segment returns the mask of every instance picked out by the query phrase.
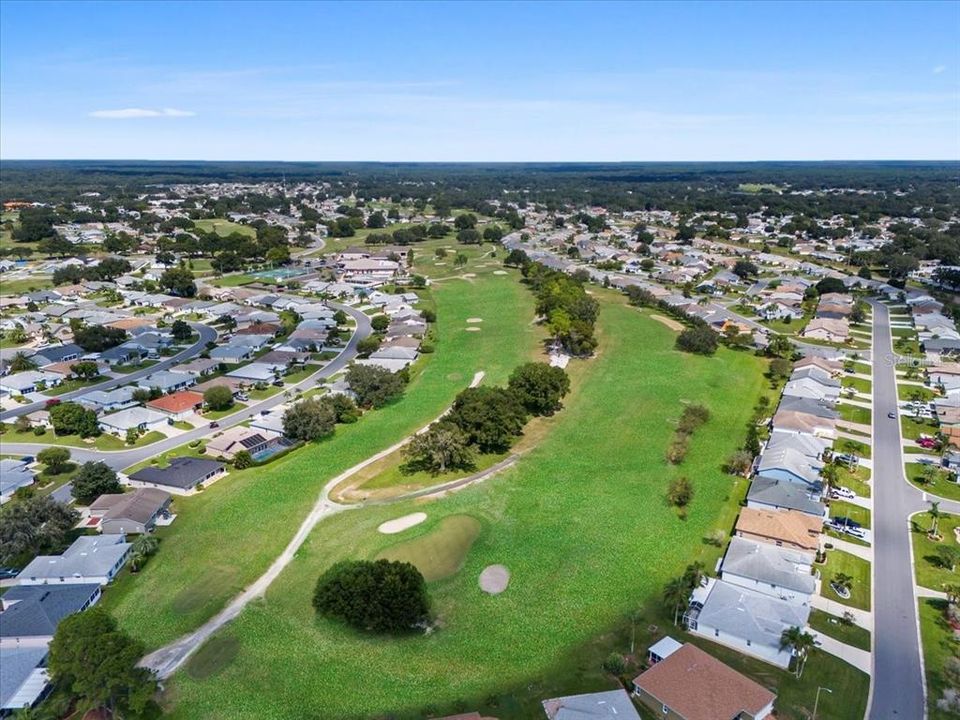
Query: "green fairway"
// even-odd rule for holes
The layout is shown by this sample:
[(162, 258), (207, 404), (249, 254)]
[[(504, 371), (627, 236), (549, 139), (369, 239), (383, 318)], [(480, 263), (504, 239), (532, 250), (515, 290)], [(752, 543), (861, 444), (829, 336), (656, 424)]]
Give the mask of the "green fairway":
[[(186, 673), (174, 677), (170, 696), (176, 699), (175, 717), (192, 718), (412, 717), (478, 707), (494, 694), (497, 708), (483, 714), (505, 718), (534, 717), (543, 696), (612, 686), (600, 664), (613, 648), (614, 632), (628, 613), (658, 599), (664, 583), (696, 559), (712, 567), (722, 549), (701, 541), (710, 532), (731, 527), (743, 484), (722, 473), (723, 462), (742, 441), (755, 399), (765, 391), (764, 362), (753, 355), (721, 349), (715, 358), (685, 355), (673, 350), (675, 334), (600, 290), (593, 291), (607, 300), (600, 318), (601, 352), (593, 360), (570, 365), (575, 387), (542, 443), (525, 454), (513, 468), (482, 483), (433, 502), (411, 501), (342, 513), (322, 521), (261, 602), (248, 607), (225, 632), (241, 643), (232, 662), (212, 681), (195, 680)], [(479, 520), (482, 529), (458, 574), (429, 585), (438, 629), (430, 635), (394, 639), (368, 636), (316, 617), (309, 600), (318, 575), (336, 561), (348, 558), (374, 558), (398, 539), (376, 532), (380, 523), (419, 510), (429, 513), (431, 523), (464, 513)], [(684, 403), (704, 403), (713, 415), (695, 434), (685, 462), (670, 467), (663, 457)], [(664, 500), (670, 479), (680, 474), (692, 479), (696, 492), (685, 521)], [(499, 596), (486, 596), (478, 587), (479, 572), (495, 562), (505, 565), (512, 574), (509, 588)], [(156, 602), (135, 625), (140, 636), (157, 637)], [(488, 333), (490, 316), (472, 306), (470, 315), (485, 316), (484, 333)], [(217, 539), (221, 554), (231, 544)], [(437, 296), (443, 317), (443, 294)], [(286, 476), (284, 487), (297, 480)]]
[[(533, 302), (530, 292), (517, 282), (517, 273), (476, 282), (452, 281), (434, 289), (438, 311), (437, 352), (430, 355), (401, 400), (383, 409), (367, 413), (357, 424), (338, 426), (334, 437), (289, 454), (265, 467), (232, 473), (198, 495), (178, 500), (177, 521), (157, 533), (163, 540), (163, 548), (136, 577), (126, 577), (103, 598), (125, 628), (153, 648), (193, 629), (225, 605), (231, 597), (265, 571), (272, 560), (282, 551), (330, 478), (408, 435), (441, 413), (479, 370), (485, 370), (488, 383), (503, 383), (514, 367), (533, 356), (540, 344), (542, 331), (533, 324)], [(485, 317), (483, 333), (460, 332), (468, 317)]]
[(256, 234), (255, 228), (226, 220), (218, 219), (201, 219), (193, 222), (197, 228), (209, 233), (214, 232), (221, 237), (226, 237), (233, 233), (239, 233), (248, 237), (255, 238)]
[(427, 581), (439, 580), (453, 575), (460, 570), (470, 549), (480, 532), (482, 523), (468, 515), (455, 515), (445, 517), (433, 528), (426, 533), (412, 539), (403, 541), (385, 549), (378, 554), (377, 558), (411, 563), (416, 566)]

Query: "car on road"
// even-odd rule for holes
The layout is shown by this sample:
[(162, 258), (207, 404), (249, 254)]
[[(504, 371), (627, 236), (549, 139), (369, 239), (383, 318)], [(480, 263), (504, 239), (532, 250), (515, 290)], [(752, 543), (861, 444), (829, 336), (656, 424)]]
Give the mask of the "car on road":
[(896, 419), (897, 417), (897, 413), (895, 412), (889, 412), (887, 416), (888, 418), (892, 419)]
[(210, 423), (209, 426), (210, 429), (214, 429), (219, 427), (219, 423), (215, 421), (214, 421)]
[(836, 487), (831, 490), (830, 495), (831, 499), (854, 499), (858, 496), (852, 490), (842, 487)]
[(52, 398), (54, 399), (50, 399), (45, 402), (45, 407), (48, 408), (52, 407), (61, 403), (61, 400), (58, 398)]

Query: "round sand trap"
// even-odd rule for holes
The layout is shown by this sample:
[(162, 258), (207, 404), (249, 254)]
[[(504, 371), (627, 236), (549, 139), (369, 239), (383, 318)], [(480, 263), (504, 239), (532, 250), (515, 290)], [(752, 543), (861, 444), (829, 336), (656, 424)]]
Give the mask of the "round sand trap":
[(479, 577), (479, 584), (481, 589), (485, 592), (492, 595), (500, 594), (507, 589), (510, 578), (510, 571), (503, 565), (489, 565), (482, 571)]
[(383, 534), (396, 534), (424, 522), (427, 518), (427, 514), (423, 512), (417, 512), (400, 517), (383, 523), (378, 527), (378, 531)]
[(476, 326), (473, 326), (465, 328), (466, 331), (471, 332), (478, 332), (482, 329)]
[(475, 318), (469, 318), (465, 321), (469, 324), (480, 323), (484, 322), (482, 318), (477, 318), (473, 317)]
[(493, 271), (492, 275), (506, 275), (509, 273), (506, 271), (501, 270), (500, 270)]

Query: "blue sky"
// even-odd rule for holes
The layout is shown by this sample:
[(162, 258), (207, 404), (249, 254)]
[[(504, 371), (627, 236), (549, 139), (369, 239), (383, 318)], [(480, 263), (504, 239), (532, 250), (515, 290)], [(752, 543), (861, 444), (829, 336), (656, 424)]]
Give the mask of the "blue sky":
[(960, 159), (960, 2), (847, 3), (547, 3), (160, 3), (0, 3), (0, 158), (84, 158), (441, 161), (591, 161), (822, 159)]

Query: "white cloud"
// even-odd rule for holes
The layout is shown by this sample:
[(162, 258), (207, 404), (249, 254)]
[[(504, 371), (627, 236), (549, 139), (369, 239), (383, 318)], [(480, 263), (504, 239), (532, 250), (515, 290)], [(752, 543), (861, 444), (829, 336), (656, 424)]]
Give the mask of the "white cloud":
[(190, 117), (196, 114), (191, 111), (182, 110), (171, 108), (154, 109), (138, 108), (123, 108), (125, 109), (105, 110), (100, 110), (89, 112), (90, 117), (105, 119), (129, 119), (163, 117)]
[(935, 74), (941, 74), (947, 69), (945, 65), (938, 65), (932, 69), (932, 73)]

